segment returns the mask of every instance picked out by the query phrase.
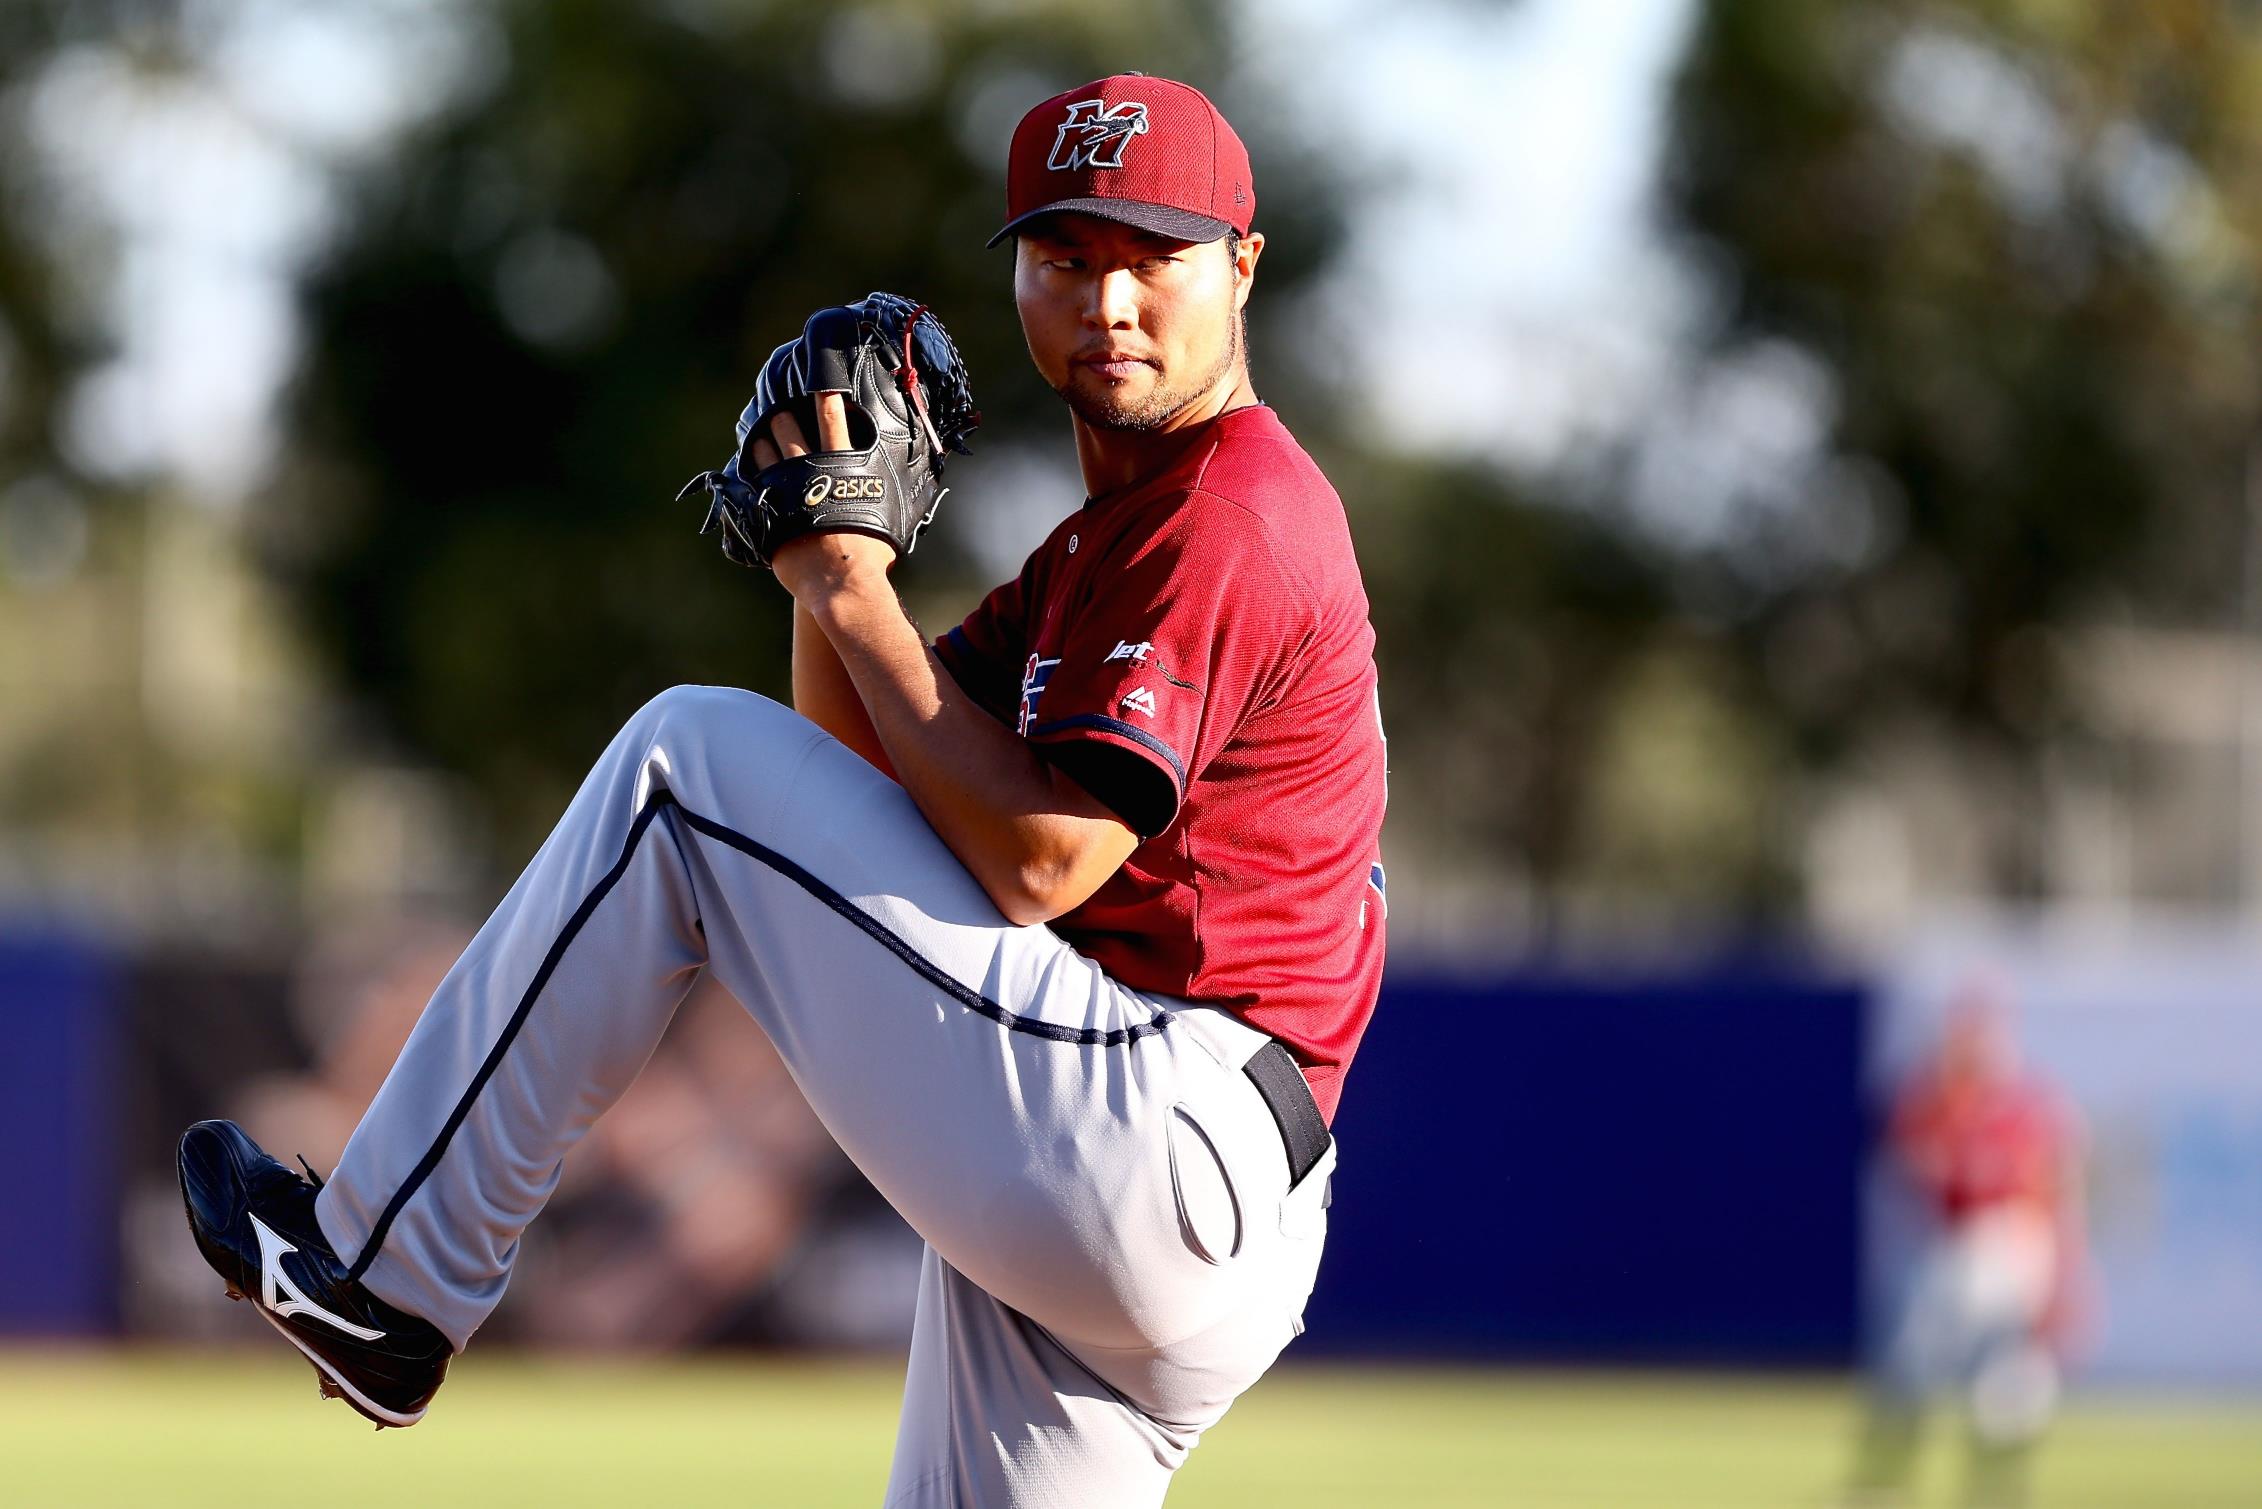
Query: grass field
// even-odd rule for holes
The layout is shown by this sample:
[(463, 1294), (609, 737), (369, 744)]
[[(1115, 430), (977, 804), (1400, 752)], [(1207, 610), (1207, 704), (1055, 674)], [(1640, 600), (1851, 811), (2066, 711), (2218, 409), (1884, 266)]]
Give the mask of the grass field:
[[(551, 1506), (876, 1505), (886, 1470), (899, 1375), (893, 1365), (775, 1359), (619, 1364), (491, 1355), (462, 1366), (428, 1421), (411, 1431), (376, 1433), (339, 1403), (318, 1404), (312, 1374), (302, 1363), (255, 1354), (0, 1352), (0, 1504), (28, 1509), (83, 1505)], [(1436, 1371), (1299, 1369), (1270, 1377), (1209, 1436), (1177, 1479), (1172, 1509), (1430, 1505), (1573, 1509), (1785, 1509), (1829, 1503), (1852, 1422), (1850, 1395), (1838, 1382)], [(2090, 1400), (2070, 1408), (2041, 1463), (2034, 1509), (2258, 1509), (2262, 1504), (2262, 1403), (2172, 1406)], [(1953, 1463), (1944, 1443), (1927, 1461), (1925, 1504), (1953, 1504)]]

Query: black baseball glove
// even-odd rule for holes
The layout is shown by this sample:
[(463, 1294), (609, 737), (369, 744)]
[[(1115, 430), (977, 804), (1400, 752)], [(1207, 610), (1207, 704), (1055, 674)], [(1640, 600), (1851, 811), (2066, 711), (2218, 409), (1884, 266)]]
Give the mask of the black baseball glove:
[[(922, 306), (890, 293), (874, 292), (852, 305), (821, 310), (810, 317), (801, 335), (774, 350), (736, 427), (738, 450), (722, 469), (697, 475), (678, 493), (678, 502), (705, 488), (710, 503), (700, 534), (719, 530), (724, 554), (738, 564), (768, 566), (783, 543), (813, 531), (855, 531), (888, 540), (900, 555), (909, 554), (948, 490), (941, 483), (947, 452), (967, 453), (966, 438), (978, 423), (965, 366), (939, 320)], [(811, 452), (756, 471), (751, 447), (778, 412), (792, 412), (804, 435), (816, 444), (815, 393), (845, 393), (851, 449)]]

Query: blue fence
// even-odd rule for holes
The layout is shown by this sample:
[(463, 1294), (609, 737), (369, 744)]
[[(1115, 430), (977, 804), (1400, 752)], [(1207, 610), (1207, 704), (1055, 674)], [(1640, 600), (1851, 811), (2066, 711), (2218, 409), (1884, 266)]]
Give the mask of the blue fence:
[(1351, 1072), (1336, 1130), (1342, 1147), (1329, 1242), (1303, 1348), (1318, 1350), (1625, 1363), (1844, 1364), (1855, 1356), (1859, 1323), (1860, 1191), (1865, 1142), (1862, 1102), (1863, 993), (1852, 986), (1736, 971), (1618, 982), (1539, 976), (1463, 981), (1394, 974)]
[(88, 1335), (116, 1330), (119, 1274), (117, 1146), (121, 1076), (116, 974), (98, 947), (64, 934), (0, 936), (0, 1151), (0, 1336)]
[[(1855, 1355), (1861, 1247), (1863, 998), (1857, 989), (1758, 970), (1606, 982), (1538, 974), (1470, 982), (1395, 973), (1347, 1084), (1334, 1227), (1300, 1351), (1646, 1363), (1841, 1364)], [(217, 1072), (172, 1042), (183, 1013), (200, 1025), (188, 1036), (269, 1045), (279, 1034), (218, 1030), (249, 1009), (240, 988), (153, 1015), (133, 1008), (133, 972), (69, 937), (0, 940), (0, 1006), (9, 1029), (0, 1071), (0, 1199), (9, 1239), (0, 1245), (0, 1335), (110, 1334), (117, 1329), (122, 1140), (164, 1144), (181, 1118), (222, 1103)], [(194, 1106), (124, 1104), (153, 1094), (185, 1075), (201, 1084)]]

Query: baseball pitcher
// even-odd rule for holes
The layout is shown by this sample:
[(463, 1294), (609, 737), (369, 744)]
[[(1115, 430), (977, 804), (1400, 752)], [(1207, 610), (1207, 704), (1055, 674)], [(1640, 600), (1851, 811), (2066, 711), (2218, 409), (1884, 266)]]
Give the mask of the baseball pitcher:
[(1068, 407), (1087, 496), (1006, 584), (933, 644), (905, 616), (889, 577), (941, 500), (943, 464), (976, 422), (966, 372), (935, 315), (884, 293), (817, 314), (766, 363), (726, 465), (693, 481), (728, 558), (770, 570), (794, 602), (793, 709), (730, 687), (680, 686), (653, 698), (612, 739), (551, 834), (438, 989), (326, 1184), (302, 1179), (225, 1121), (192, 1126), (178, 1153), (187, 1216), (203, 1255), (354, 1409), (381, 1425), (412, 1426), (508, 1284), (521, 1234), (546, 1204), (572, 1146), (635, 1078), (698, 973), (711, 970), (765, 1030), (828, 1131), (927, 1244), (887, 1505), (1155, 1505), (1196, 1440), (1300, 1331), (1324, 1236), (1335, 1148), (1328, 1129), (1383, 969), (1385, 760), (1367, 607), (1340, 499), (1250, 382), (1242, 320), (1263, 249), (1247, 150), (1209, 100), (1188, 85), (1134, 74), (1097, 80), (1036, 105), (1013, 133), (1006, 184), (1015, 300), (1032, 361)]

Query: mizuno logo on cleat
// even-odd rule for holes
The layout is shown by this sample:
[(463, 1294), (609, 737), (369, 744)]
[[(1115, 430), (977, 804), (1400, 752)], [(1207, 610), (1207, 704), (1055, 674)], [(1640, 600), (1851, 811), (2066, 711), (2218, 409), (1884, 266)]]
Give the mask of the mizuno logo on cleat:
[[(348, 1335), (368, 1342), (383, 1339), (385, 1332), (356, 1325), (307, 1299), (303, 1292), (281, 1269), (281, 1256), (300, 1251), (252, 1214), (249, 1219), (255, 1230), (261, 1249), (262, 1305), (276, 1317), (302, 1315), (317, 1319)], [(278, 1293), (289, 1296), (278, 1303)]]

